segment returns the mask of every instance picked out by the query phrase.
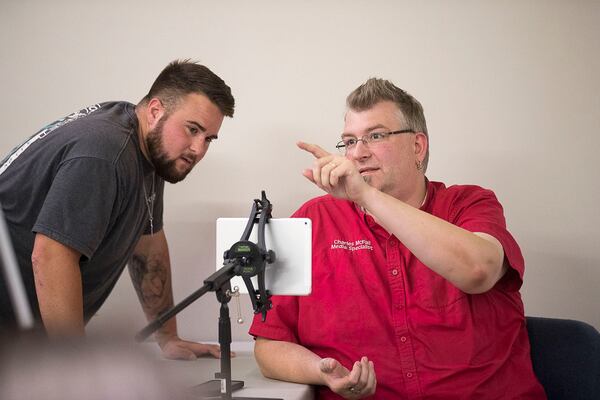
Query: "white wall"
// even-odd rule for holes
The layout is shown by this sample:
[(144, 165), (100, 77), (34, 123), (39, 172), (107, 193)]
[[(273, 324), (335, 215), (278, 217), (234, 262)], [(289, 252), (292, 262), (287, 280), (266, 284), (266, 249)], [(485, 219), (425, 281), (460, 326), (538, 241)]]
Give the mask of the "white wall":
[[(237, 103), (236, 117), (224, 123), (219, 140), (186, 182), (166, 188), (166, 225), (174, 267), (174, 288), (177, 301), (198, 288), (214, 268), (214, 220), (220, 216), (247, 216), (252, 201), (263, 188), (274, 203), (274, 217), (286, 217), (304, 201), (320, 193), (299, 174), (312, 160), (293, 146), (300, 139), (333, 148), (342, 127), (345, 95), (372, 75), (389, 79), (416, 96), (424, 105), (431, 138), (430, 179), (454, 183), (473, 183), (494, 189), (504, 206), (509, 227), (520, 243), (527, 263), (526, 280), (522, 291), (527, 314), (582, 319), (600, 328), (600, 315), (596, 294), (600, 288), (598, 157), (600, 145), (600, 3), (595, 1), (313, 1), (299, 2), (263, 1), (111, 1), (5, 1), (0, 2), (0, 116), (3, 126), (0, 149), (3, 154), (46, 123), (88, 104), (117, 98), (136, 102), (145, 94), (156, 75), (171, 59), (192, 57), (208, 65), (232, 87)], [(104, 330), (118, 326), (133, 333), (145, 325), (126, 274), (89, 329)], [(202, 340), (216, 340), (218, 304), (210, 293), (181, 314), (178, 321), (183, 335)], [(246, 339), (247, 324), (234, 327), (234, 339)], [(250, 321), (250, 302), (244, 298), (243, 310)]]

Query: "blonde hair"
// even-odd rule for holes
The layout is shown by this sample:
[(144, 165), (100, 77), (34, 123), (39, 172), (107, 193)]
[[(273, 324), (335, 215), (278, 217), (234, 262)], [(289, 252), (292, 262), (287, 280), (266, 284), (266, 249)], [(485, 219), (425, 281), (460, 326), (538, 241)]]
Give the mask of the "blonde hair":
[[(401, 122), (405, 122), (408, 126), (406, 128), (418, 132), (422, 132), (429, 139), (423, 108), (419, 101), (405, 91), (397, 87), (390, 81), (378, 78), (370, 78), (364, 83), (349, 94), (346, 100), (348, 110), (363, 111), (370, 109), (378, 103), (384, 101), (391, 101), (397, 106), (401, 114), (399, 118)], [(422, 163), (424, 172), (426, 171), (429, 158), (429, 145), (426, 154)]]

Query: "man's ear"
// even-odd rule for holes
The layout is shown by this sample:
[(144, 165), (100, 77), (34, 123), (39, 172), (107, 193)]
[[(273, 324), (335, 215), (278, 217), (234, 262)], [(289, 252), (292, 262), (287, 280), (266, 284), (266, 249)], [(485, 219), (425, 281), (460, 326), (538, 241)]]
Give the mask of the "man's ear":
[(423, 161), (426, 155), (428, 147), (428, 137), (422, 132), (417, 132), (415, 135), (415, 155), (417, 159)]
[(147, 123), (150, 129), (153, 129), (165, 113), (166, 111), (160, 99), (156, 98), (152, 98), (148, 103), (146, 110), (146, 115)]

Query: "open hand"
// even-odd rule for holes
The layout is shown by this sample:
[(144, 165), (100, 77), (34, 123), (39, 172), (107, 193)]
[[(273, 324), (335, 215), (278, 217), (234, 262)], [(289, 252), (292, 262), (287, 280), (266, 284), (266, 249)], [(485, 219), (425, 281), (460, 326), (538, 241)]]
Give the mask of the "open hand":
[(373, 361), (369, 361), (367, 357), (362, 357), (360, 361), (355, 362), (351, 371), (346, 368), (336, 360), (332, 358), (325, 358), (321, 360), (319, 365), (322, 376), (327, 385), (334, 393), (338, 394), (346, 399), (359, 399), (373, 395), (376, 389), (376, 378)]

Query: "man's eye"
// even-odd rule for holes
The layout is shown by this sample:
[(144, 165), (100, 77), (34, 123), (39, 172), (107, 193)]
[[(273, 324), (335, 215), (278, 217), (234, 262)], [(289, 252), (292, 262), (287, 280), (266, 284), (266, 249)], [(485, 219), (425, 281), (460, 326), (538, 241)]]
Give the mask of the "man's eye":
[(370, 134), (370, 139), (373, 140), (381, 140), (385, 137), (385, 133), (375, 132)]
[(346, 146), (353, 146), (357, 143), (357, 139), (353, 138), (351, 138), (344, 140), (345, 147)]
[(199, 130), (198, 128), (191, 126), (193, 127), (189, 127), (189, 131), (191, 135), (195, 135), (198, 134)]

